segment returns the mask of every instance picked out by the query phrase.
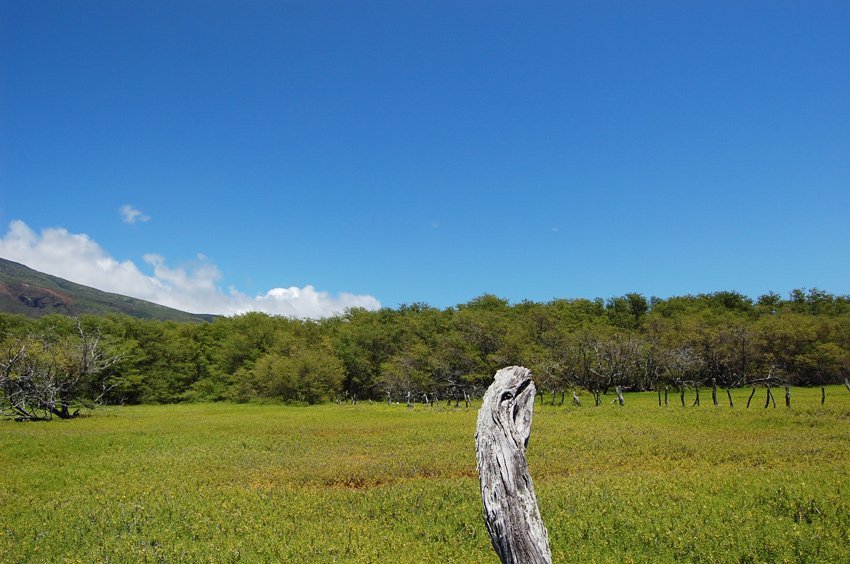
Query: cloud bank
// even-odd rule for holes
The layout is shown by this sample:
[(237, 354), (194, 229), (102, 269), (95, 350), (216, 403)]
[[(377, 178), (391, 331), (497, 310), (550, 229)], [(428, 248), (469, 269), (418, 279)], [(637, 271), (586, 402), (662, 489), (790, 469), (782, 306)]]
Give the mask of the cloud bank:
[(223, 275), (203, 254), (187, 265), (174, 268), (168, 266), (165, 258), (157, 254), (147, 254), (142, 259), (153, 268), (153, 275), (144, 274), (131, 260), (118, 261), (87, 235), (70, 233), (65, 228), (46, 228), (38, 234), (22, 221), (16, 220), (10, 223), (7, 233), (0, 240), (0, 257), (24, 264), (30, 268), (102, 290), (142, 299), (188, 312), (233, 315), (253, 311), (299, 318), (322, 318), (344, 312), (347, 308), (360, 307), (372, 310), (380, 308), (380, 302), (372, 296), (343, 293), (333, 296), (310, 285), (303, 287), (273, 288), (264, 294), (251, 297), (231, 287), (226, 293), (216, 285)]

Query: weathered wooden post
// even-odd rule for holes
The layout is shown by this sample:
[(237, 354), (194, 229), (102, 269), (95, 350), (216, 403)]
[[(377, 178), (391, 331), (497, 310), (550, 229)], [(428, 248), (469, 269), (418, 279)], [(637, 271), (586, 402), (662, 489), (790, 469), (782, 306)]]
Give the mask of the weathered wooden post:
[(513, 365), (498, 371), (492, 384), (484, 396), (482, 406), (479, 411), (475, 438), (477, 464), (484, 510), (485, 524), (494, 548), (503, 563), (552, 563), (548, 535), (540, 515), (525, 455), (531, 429), (534, 399), (536, 391), (529, 369)]
[(618, 385), (615, 390), (616, 391), (616, 395), (617, 397), (611, 402), (614, 403), (619, 403), (620, 407), (624, 405), (624, 398), (622, 394), (622, 387)]

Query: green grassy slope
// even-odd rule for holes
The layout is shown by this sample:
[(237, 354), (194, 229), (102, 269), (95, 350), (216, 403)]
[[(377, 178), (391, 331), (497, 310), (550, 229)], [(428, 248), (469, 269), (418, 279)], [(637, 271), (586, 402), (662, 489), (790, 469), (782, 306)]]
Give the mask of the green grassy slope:
[[(302, 407), (208, 404), (109, 408), (82, 419), (41, 424), (0, 423), (0, 561), (225, 561), (496, 562), (483, 524), (474, 457), (475, 410), (359, 404)], [(820, 407), (820, 390), (793, 389), (793, 408), (763, 408), (763, 390), (749, 410), (743, 408), (749, 390), (735, 391), (736, 407), (658, 408), (654, 394), (627, 394), (625, 406), (579, 407), (536, 406), (528, 457), (555, 561), (636, 562), (707, 561), (727, 562), (850, 561), (850, 394), (842, 387), (830, 387), (825, 407)]]
[(105, 292), (33, 270), (21, 264), (0, 258), (0, 312), (20, 314), (30, 317), (39, 317), (52, 313), (67, 315), (96, 314), (123, 314), (140, 318), (174, 321), (187, 321), (198, 322), (211, 320), (215, 316), (188, 313), (142, 300)]

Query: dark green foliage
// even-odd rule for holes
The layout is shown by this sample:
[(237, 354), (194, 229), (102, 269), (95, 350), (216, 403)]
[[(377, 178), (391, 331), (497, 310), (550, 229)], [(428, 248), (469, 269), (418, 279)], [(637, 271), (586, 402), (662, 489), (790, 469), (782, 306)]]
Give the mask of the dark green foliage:
[[(205, 400), (265, 400), (310, 403), (332, 400), (457, 401), (480, 394), (496, 370), (511, 363), (529, 366), (548, 403), (572, 387), (604, 393), (618, 386), (631, 390), (703, 385), (715, 378), (717, 385), (726, 388), (764, 381), (797, 385), (837, 384), (850, 376), (850, 299), (816, 290), (794, 290), (787, 301), (770, 292), (755, 301), (732, 291), (648, 300), (636, 292), (605, 300), (561, 299), (542, 304), (528, 301), (513, 305), (493, 295), (484, 295), (459, 306), (440, 310), (420, 303), (376, 311), (353, 309), (339, 316), (318, 321), (304, 321), (253, 313), (198, 324), (137, 319), (125, 316), (85, 316), (80, 322), (87, 331), (103, 334), (122, 361), (113, 368), (116, 383), (104, 397), (108, 402), (153, 403)], [(21, 338), (33, 336), (48, 346), (73, 334), (77, 325), (71, 317), (53, 315), (34, 320), (3, 313), (0, 317), (0, 342), (6, 355)]]

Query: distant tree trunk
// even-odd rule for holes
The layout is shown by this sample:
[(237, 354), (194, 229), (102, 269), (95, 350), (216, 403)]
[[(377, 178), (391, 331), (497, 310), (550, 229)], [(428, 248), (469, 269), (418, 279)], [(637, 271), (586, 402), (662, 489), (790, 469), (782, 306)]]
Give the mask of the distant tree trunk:
[(850, 390), (850, 382), (847, 381), (849, 380), (845, 378), (844, 383), (849, 392)]
[(785, 385), (785, 399), (786, 407), (789, 408), (791, 407), (791, 396), (790, 389), (788, 385)]
[(661, 390), (660, 387), (657, 391), (658, 401), (658, 406), (661, 407), (662, 403)]
[(475, 438), (477, 466), (484, 509), (485, 524), (494, 548), (503, 564), (548, 564), (552, 561), (547, 532), (540, 515), (525, 454), (531, 430), (535, 386), (530, 378), (531, 374), (526, 368), (513, 366), (499, 370), (485, 395), (479, 411)]
[(731, 408), (734, 408), (733, 397), (732, 399), (731, 390), (728, 388), (726, 389), (728, 398), (729, 404)]
[(776, 408), (776, 406), (775, 397), (774, 399), (769, 383), (766, 387), (767, 391), (765, 408), (769, 407), (771, 400), (773, 403), (773, 407)]
[(713, 404), (716, 408), (718, 405), (717, 392), (716, 379), (712, 377), (712, 398)]
[(664, 406), (667, 407), (668, 405), (668, 386), (665, 385), (664, 390)]
[(700, 389), (698, 384), (696, 384), (695, 389), (696, 394), (695, 396), (695, 400), (692, 406), (700, 406)]
[(681, 384), (680, 385), (680, 398), (682, 407), (685, 407), (685, 388), (683, 383)]
[(747, 402), (747, 410), (750, 406), (750, 404), (752, 399), (756, 392), (756, 388), (754, 386), (750, 395)]
[(577, 406), (581, 406), (581, 402), (579, 396), (573, 390), (573, 405)]
[(825, 402), (825, 387), (822, 387), (821, 389), (822, 393), (821, 402), (821, 406), (823, 406)]

